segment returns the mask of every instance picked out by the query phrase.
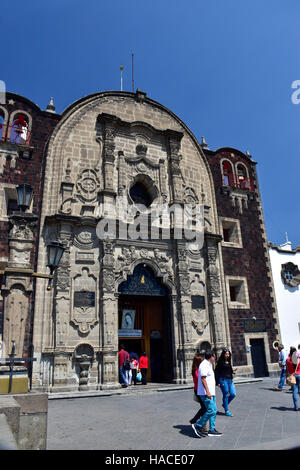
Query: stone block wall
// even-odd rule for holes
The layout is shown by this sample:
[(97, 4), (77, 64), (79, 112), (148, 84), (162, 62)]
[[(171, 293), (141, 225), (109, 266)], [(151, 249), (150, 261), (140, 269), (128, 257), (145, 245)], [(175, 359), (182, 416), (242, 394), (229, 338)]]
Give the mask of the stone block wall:
[[(225, 280), (227, 276), (246, 279), (246, 283), (249, 301), (248, 308), (229, 308), (233, 306), (228, 298), (231, 294), (227, 287), (226, 291), (228, 307), (228, 314), (232, 349), (235, 365), (239, 366), (247, 364), (247, 357), (244, 326), (246, 319), (256, 318), (265, 320), (269, 350), (265, 353), (272, 363), (277, 361), (277, 352), (272, 348), (272, 344), (278, 336), (278, 326), (276, 322), (276, 309), (269, 263), (267, 244), (257, 177), (255, 167), (256, 163), (244, 154), (233, 149), (222, 150), (214, 152), (206, 150), (208, 161), (211, 168), (216, 190), (216, 198), (218, 214), (220, 222), (220, 233), (222, 233), (222, 223), (220, 218), (238, 221), (239, 225), (242, 247), (235, 247), (222, 242), (222, 255)], [(232, 189), (225, 185), (222, 177), (221, 164), (223, 159), (230, 160), (234, 166), (240, 161), (247, 167), (249, 178), (253, 180), (253, 190)], [(233, 197), (243, 198), (240, 206)]]
[[(23, 145), (11, 142), (8, 140), (0, 140), (0, 157), (1, 161), (0, 170), (0, 270), (7, 266), (9, 254), (9, 223), (7, 209), (7, 197), (15, 196), (15, 187), (23, 183), (31, 184), (34, 194), (31, 211), (38, 215), (41, 213), (41, 203), (44, 169), (45, 149), (50, 136), (56, 124), (61, 117), (57, 114), (41, 110), (38, 106), (26, 98), (12, 93), (6, 93), (6, 104), (2, 105), (0, 108), (7, 113), (8, 118), (7, 125), (15, 112), (25, 113), (29, 118), (31, 137), (27, 145)], [(32, 333), (32, 297), (30, 294), (29, 299), (28, 316), (26, 320), (24, 351), (24, 357), (27, 355)], [(38, 224), (33, 245), (31, 251), (30, 262), (32, 269), (35, 270), (37, 257), (37, 237), (39, 224)], [(2, 334), (3, 312), (3, 300), (0, 294), (0, 335)]]

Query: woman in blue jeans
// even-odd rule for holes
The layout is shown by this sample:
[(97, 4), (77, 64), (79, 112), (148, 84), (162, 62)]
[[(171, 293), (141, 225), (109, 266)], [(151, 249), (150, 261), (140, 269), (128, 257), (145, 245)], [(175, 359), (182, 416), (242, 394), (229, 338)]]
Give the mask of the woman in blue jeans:
[(223, 407), (225, 411), (226, 416), (233, 416), (228, 407), (229, 403), (235, 398), (236, 394), (235, 387), (233, 381), (233, 376), (237, 370), (233, 370), (231, 363), (231, 353), (228, 349), (224, 349), (221, 354), (217, 362), (215, 370), (216, 384), (221, 388), (223, 396)]

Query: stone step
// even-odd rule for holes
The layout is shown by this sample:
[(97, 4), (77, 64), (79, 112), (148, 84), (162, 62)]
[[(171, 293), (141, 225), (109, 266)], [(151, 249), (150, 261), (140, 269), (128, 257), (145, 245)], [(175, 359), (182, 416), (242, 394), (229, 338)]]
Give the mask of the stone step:
[[(116, 395), (130, 395), (138, 393), (161, 392), (173, 391), (177, 391), (189, 389), (193, 388), (193, 384), (172, 385), (174, 384), (154, 384), (150, 383), (147, 385), (141, 385), (133, 386), (125, 388), (121, 388), (109, 390), (99, 390), (81, 391), (73, 390), (75, 391), (54, 392), (48, 393), (48, 400), (67, 398), (105, 397)], [(233, 380), (235, 384), (253, 383), (258, 382), (263, 380), (263, 378), (257, 378), (237, 377)]]

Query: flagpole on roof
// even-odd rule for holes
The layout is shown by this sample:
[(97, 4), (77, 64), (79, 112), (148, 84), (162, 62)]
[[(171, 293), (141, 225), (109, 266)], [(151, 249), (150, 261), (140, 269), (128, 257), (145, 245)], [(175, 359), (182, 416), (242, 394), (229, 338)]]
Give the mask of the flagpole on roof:
[(132, 92), (134, 92), (134, 55), (132, 52)]
[(121, 91), (123, 91), (123, 71), (124, 67), (122, 66), (120, 66), (121, 80)]

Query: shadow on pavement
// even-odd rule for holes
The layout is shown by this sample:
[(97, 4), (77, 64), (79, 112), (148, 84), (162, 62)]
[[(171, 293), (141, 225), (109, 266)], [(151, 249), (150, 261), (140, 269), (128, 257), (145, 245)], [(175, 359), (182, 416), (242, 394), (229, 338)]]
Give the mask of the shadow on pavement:
[(294, 408), (292, 407), (278, 406), (280, 407), (270, 407), (270, 409), (275, 409), (281, 411), (293, 411), (295, 412)]
[(194, 439), (198, 439), (200, 438), (196, 436), (193, 430), (191, 425), (177, 425), (172, 427), (174, 427), (174, 429), (179, 429), (181, 434), (191, 437), (196, 438)]

